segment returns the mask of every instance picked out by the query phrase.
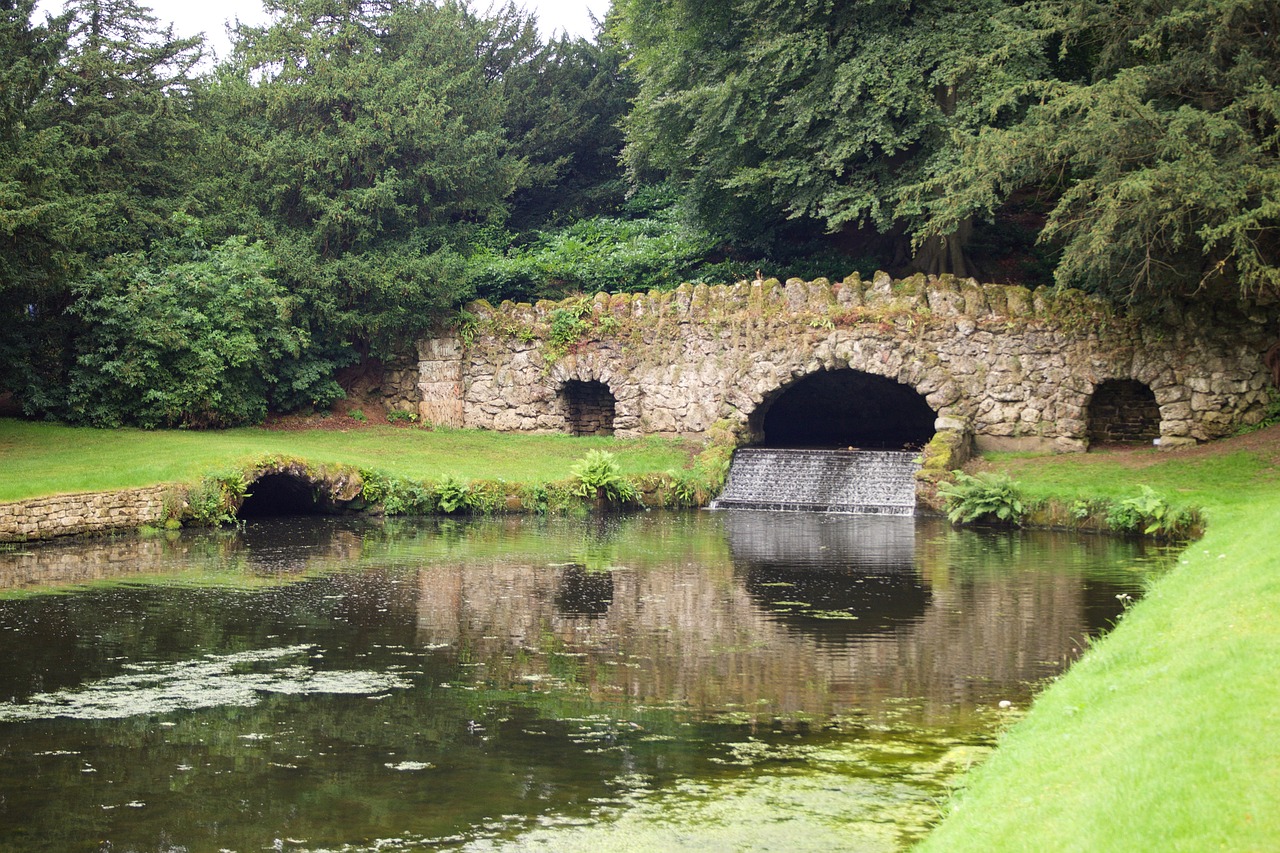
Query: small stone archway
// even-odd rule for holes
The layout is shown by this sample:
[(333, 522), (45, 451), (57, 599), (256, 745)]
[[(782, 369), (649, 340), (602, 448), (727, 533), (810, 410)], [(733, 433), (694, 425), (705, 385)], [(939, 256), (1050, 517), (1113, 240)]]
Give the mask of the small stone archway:
[(565, 419), (566, 431), (575, 436), (613, 436), (615, 432), (616, 412), (616, 400), (608, 385), (598, 380), (567, 379), (561, 386), (557, 394)]
[(899, 449), (923, 447), (934, 436), (937, 414), (922, 395), (912, 387), (889, 378), (848, 368), (812, 372), (765, 399), (748, 418), (748, 427), (759, 445), (767, 447), (851, 447), (863, 449)]
[(345, 513), (361, 494), (364, 483), (356, 470), (313, 471), (300, 461), (268, 462), (246, 475), (246, 491), (234, 506), (236, 518), (244, 519), (302, 515), (335, 514)]
[(1161, 412), (1152, 389), (1143, 382), (1133, 379), (1109, 379), (1098, 382), (1087, 405), (1086, 437), (1091, 446), (1110, 444), (1150, 444), (1161, 436)]
[(319, 492), (315, 483), (290, 472), (274, 472), (265, 474), (251, 484), (236, 513), (238, 518), (244, 519), (299, 515), (323, 514)]

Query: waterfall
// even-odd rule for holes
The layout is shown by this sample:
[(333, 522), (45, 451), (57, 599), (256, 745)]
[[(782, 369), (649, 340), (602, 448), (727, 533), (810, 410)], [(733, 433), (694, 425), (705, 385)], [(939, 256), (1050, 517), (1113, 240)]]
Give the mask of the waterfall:
[(855, 451), (743, 448), (735, 452), (726, 485), (721, 495), (709, 505), (712, 510), (730, 508), (912, 516), (915, 510), (915, 473), (918, 469), (917, 453), (906, 451)]

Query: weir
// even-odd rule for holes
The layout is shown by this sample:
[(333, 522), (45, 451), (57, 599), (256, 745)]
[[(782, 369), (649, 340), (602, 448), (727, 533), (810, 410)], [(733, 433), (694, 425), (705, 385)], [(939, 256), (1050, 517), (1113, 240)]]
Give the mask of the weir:
[(909, 451), (826, 450), (765, 448), (741, 448), (735, 452), (725, 489), (710, 505), (710, 509), (745, 509), (913, 516), (915, 511), (915, 472), (919, 469), (918, 453)]

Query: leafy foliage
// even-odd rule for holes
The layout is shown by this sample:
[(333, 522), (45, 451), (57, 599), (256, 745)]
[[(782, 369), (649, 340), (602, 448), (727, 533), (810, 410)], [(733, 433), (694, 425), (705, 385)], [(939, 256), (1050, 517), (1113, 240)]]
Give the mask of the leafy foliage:
[[(278, 365), (302, 355), (308, 339), (290, 320), (296, 302), (270, 275), (270, 259), (262, 245), (233, 238), (211, 250), (193, 252), (193, 260), (168, 265), (142, 254), (117, 255), (78, 285), (79, 300), (73, 310), (87, 325), (70, 378), (64, 415), (69, 421), (100, 426), (224, 426), (261, 421), (267, 410)], [(330, 378), (311, 386), (313, 402), (326, 404), (342, 393)]]
[(1054, 201), (1042, 239), (1062, 242), (1063, 253), (1054, 275), (1060, 284), (1083, 286), (1129, 299), (1191, 294), (1208, 285), (1216, 291), (1276, 294), (1280, 288), (1280, 44), (1276, 39), (1276, 5), (1252, 0), (1126, 0), (1116, 3), (1037, 3), (1011, 6), (999, 18), (1004, 27), (1059, 46), (1058, 75), (1030, 87), (1037, 101), (1007, 127), (972, 127), (952, 170), (926, 179), (915, 191), (933, 216), (921, 234), (943, 234), (974, 213), (989, 213), (1021, 187), (1040, 188)]
[(0, 225), (0, 356), (9, 368), (0, 373), (0, 386), (20, 393), (31, 413), (48, 412), (60, 399), (75, 340), (84, 326), (66, 311), (74, 300), (73, 285), (113, 253), (144, 250), (152, 240), (175, 233), (170, 214), (182, 207), (200, 134), (192, 113), (194, 83), (189, 73), (200, 55), (197, 39), (179, 39), (133, 0), (71, 0), (64, 14), (34, 25), (35, 4), (23, 0), (0, 5)]
[(503, 92), (488, 66), (497, 46), (485, 42), (493, 34), (460, 3), (431, 4), (412, 0), (342, 0), (269, 0), (266, 7), (278, 17), (266, 27), (240, 27), (230, 69), (219, 93), (231, 109), (249, 117), (226, 128), (244, 177), (239, 191), (269, 236), (283, 276), (301, 293), (329, 334), (354, 337), (386, 350), (465, 297), (459, 243), (465, 243), (468, 224), (504, 213), (504, 201), (519, 183), (524, 163), (510, 152), (503, 124)]
[(616, 457), (608, 451), (590, 450), (586, 455), (571, 466), (571, 473), (577, 484), (575, 493), (581, 497), (593, 498), (619, 504), (637, 501), (640, 497), (636, 486), (621, 473)]
[(631, 292), (673, 288), (682, 281), (696, 277), (704, 259), (716, 249), (717, 240), (708, 232), (680, 221), (675, 211), (667, 211), (657, 216), (634, 219), (599, 217), (579, 221), (559, 229), (536, 232), (530, 244), (503, 251), (485, 251), (471, 258), (469, 276), (479, 293), (489, 299), (509, 298), (523, 300), (580, 292)]
[[(562, 35), (539, 47), (528, 46), (519, 54), (524, 61), (507, 61), (500, 72), (507, 96), (505, 122), (510, 145), (528, 164), (520, 186), (510, 200), (510, 224), (521, 230), (564, 225), (573, 221), (611, 215), (625, 204), (628, 187), (618, 156), (623, 141), (618, 124), (627, 111), (635, 88), (624, 68), (626, 55), (620, 46), (603, 34), (594, 42)], [(534, 39), (527, 34), (519, 40), (526, 45)], [(508, 20), (511, 15), (499, 13), (497, 20)]]
[(948, 518), (953, 523), (969, 524), (978, 521), (997, 521), (1019, 524), (1024, 516), (1027, 508), (1018, 486), (1008, 475), (985, 472), (973, 476), (956, 470), (954, 482), (943, 482), (938, 485), (938, 493), (944, 497)]
[(1142, 485), (1140, 494), (1116, 502), (1108, 510), (1106, 519), (1108, 526), (1117, 531), (1126, 532), (1140, 532), (1146, 534), (1174, 535), (1185, 530), (1192, 518), (1186, 510), (1170, 506), (1166, 499), (1148, 486)]
[(438, 506), (441, 511), (447, 514), (451, 514), (466, 508), (469, 504), (469, 489), (466, 483), (453, 475), (444, 474), (437, 484)]
[(1043, 63), (1035, 39), (1014, 37), (996, 24), (999, 0), (904, 3), (893, 0), (838, 4), (829, 0), (783, 3), (776, 0), (675, 0), (617, 0), (613, 25), (620, 39), (632, 46), (639, 93), (624, 126), (628, 135), (624, 157), (633, 176), (672, 175), (707, 224), (740, 240), (756, 238), (785, 220), (805, 221), (829, 230), (869, 225), (888, 235), (901, 226), (900, 188), (947, 173), (955, 153), (954, 133), (1002, 121), (1018, 108), (1017, 85), (1039, 74)]

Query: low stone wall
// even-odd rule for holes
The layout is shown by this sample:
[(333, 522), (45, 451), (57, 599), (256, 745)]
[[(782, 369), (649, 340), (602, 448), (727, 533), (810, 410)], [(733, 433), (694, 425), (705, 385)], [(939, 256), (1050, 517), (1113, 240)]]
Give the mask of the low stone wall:
[[(771, 403), (802, 379), (820, 372), (850, 370), (895, 381), (917, 392), (936, 415), (936, 429), (970, 433), (979, 449), (1085, 450), (1089, 443), (1090, 405), (1104, 382), (1133, 380), (1154, 394), (1160, 442), (1165, 448), (1219, 438), (1260, 420), (1275, 386), (1264, 356), (1280, 336), (1277, 312), (1198, 303), (1165, 311), (1159, 319), (1132, 317), (1078, 291), (1051, 291), (920, 276), (898, 282), (880, 273), (873, 280), (760, 282), (714, 287), (683, 285), (672, 292), (608, 295), (539, 304), (471, 305), (477, 321), (465, 336), (452, 332), (419, 343), (418, 404), (422, 419), (437, 424), (507, 431), (572, 432), (571, 382), (599, 382), (615, 399), (614, 433), (623, 438), (654, 434), (700, 435), (724, 420), (758, 438)], [(552, 321), (581, 330), (576, 340), (555, 340)]]
[(169, 485), (112, 492), (67, 494), (0, 504), (0, 542), (16, 542), (52, 539), (56, 537), (131, 529), (161, 523), (164, 519), (166, 496), (173, 490)]

